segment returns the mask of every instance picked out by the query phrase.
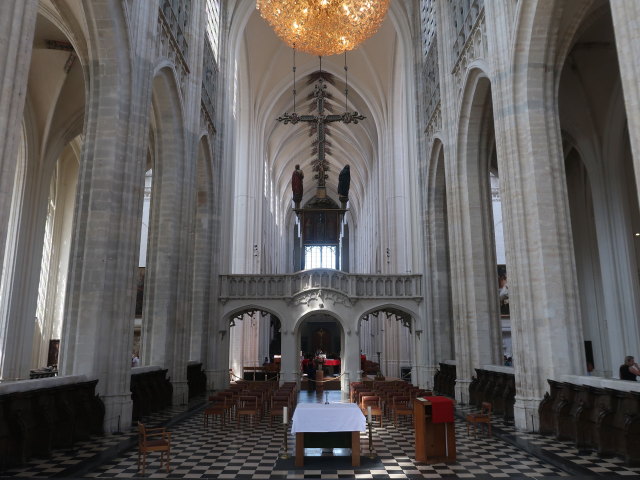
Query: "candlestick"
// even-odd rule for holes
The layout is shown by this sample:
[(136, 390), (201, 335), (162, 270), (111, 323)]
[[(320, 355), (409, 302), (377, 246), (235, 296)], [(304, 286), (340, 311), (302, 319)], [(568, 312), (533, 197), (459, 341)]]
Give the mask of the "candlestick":
[(280, 456), (281, 459), (289, 459), (288, 448), (288, 434), (287, 419), (288, 421), (287, 415), (288, 411), (287, 407), (283, 407), (283, 438), (282, 453)]
[(372, 410), (370, 405), (368, 406), (367, 407), (367, 415), (368, 421), (371, 425), (372, 421)]
[(368, 431), (369, 449), (369, 453), (368, 458), (372, 459), (376, 458), (376, 455), (374, 454), (372, 440), (372, 424), (370, 420), (369, 419), (368, 426)]

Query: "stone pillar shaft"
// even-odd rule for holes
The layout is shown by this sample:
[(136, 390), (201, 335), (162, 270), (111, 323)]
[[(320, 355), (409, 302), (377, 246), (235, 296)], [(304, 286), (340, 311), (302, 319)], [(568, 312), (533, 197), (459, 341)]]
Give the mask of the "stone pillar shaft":
[[(21, 1), (0, 1), (0, 70), (0, 146), (0, 272), (3, 276), (0, 280), (1, 295), (0, 314), (0, 378), (10, 378), (21, 377), (30, 366), (21, 361), (15, 364), (16, 358), (30, 360), (30, 350), (24, 351), (19, 355), (9, 352), (10, 345), (16, 346), (15, 328), (22, 329), (27, 322), (25, 318), (10, 317), (6, 300), (12, 296), (8, 293), (10, 286), (6, 284), (13, 269), (12, 265), (4, 265), (4, 258), (8, 233), (19, 148), (22, 131), (22, 121), (27, 89), (29, 71), (38, 5), (37, 0), (25, 0)], [(20, 339), (20, 348), (32, 344), (29, 338), (26, 344)], [(14, 360), (14, 364), (10, 368), (5, 362), (10, 358)], [(33, 324), (29, 330), (32, 332)]]
[[(640, 73), (640, 5), (636, 0), (611, 0), (610, 4), (616, 40), (617, 51), (628, 123), (629, 134), (634, 163), (636, 185), (640, 186), (640, 84), (638, 80)], [(640, 198), (640, 187), (638, 193)]]

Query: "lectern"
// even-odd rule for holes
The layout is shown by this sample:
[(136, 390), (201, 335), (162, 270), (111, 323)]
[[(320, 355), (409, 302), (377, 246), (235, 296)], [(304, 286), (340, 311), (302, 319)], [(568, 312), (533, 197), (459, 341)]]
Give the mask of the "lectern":
[(456, 461), (456, 451), (455, 424), (453, 412), (453, 400), (445, 397), (419, 397), (413, 400), (414, 413), (416, 461), (429, 464), (440, 463), (452, 463)]

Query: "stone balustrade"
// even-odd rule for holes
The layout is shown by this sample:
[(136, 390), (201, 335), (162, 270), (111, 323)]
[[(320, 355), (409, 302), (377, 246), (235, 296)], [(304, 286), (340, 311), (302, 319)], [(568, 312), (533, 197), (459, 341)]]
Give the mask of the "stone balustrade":
[(579, 450), (595, 450), (599, 456), (615, 455), (621, 456), (628, 465), (640, 465), (640, 383), (594, 377), (564, 376), (558, 381), (549, 379), (550, 390), (539, 404), (540, 434), (553, 435), (558, 439), (572, 441)]
[(49, 457), (53, 449), (71, 447), (75, 442), (87, 440), (90, 436), (103, 434), (103, 425), (105, 410), (102, 400), (96, 395), (95, 390), (98, 380), (88, 380), (83, 376), (56, 377), (5, 383), (0, 386), (0, 472), (8, 467), (26, 463), (31, 457)]
[(353, 274), (327, 269), (315, 269), (302, 271), (291, 274), (269, 275), (221, 275), (221, 300), (254, 298), (277, 299), (289, 299), (308, 290), (315, 289), (333, 290), (353, 299), (366, 298), (388, 298), (417, 299), (422, 298), (422, 284), (421, 275), (373, 275)]
[(483, 402), (488, 402), (492, 404), (492, 414), (501, 416), (505, 419), (513, 419), (514, 414), (515, 394), (515, 377), (513, 367), (487, 365), (475, 370), (476, 374), (469, 386), (469, 403), (479, 408)]

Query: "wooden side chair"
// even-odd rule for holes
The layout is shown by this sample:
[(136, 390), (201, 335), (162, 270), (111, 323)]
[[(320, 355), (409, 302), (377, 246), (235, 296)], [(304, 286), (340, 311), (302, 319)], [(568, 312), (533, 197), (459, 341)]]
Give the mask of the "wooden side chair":
[(477, 425), (480, 424), (480, 425), (485, 424), (487, 425), (488, 435), (491, 436), (491, 422), (492, 404), (488, 402), (482, 402), (481, 407), (481, 413), (470, 413), (466, 415), (467, 429), (467, 434), (469, 434), (469, 427), (473, 424), (473, 434), (475, 438)]
[(391, 409), (393, 418), (394, 426), (397, 426), (398, 422), (398, 418), (403, 416), (410, 417), (413, 424), (413, 406), (412, 408), (410, 397), (406, 395), (400, 396), (394, 396), (392, 400), (392, 405)]
[(203, 426), (206, 431), (209, 423), (209, 418), (213, 419), (212, 420), (212, 424), (215, 423), (216, 416), (220, 418), (221, 426), (225, 426), (225, 418), (227, 413), (227, 409), (224, 397), (220, 399), (215, 400), (210, 397), (210, 400), (213, 400), (214, 403), (210, 404), (204, 409), (203, 416)]
[(384, 426), (383, 425), (383, 412), (381, 398), (376, 395), (372, 396), (362, 396), (361, 408), (365, 418), (368, 414), (368, 407), (371, 407), (372, 422), (373, 424), (373, 417), (379, 417), (380, 427)]
[(154, 428), (146, 428), (144, 424), (138, 422), (138, 471), (140, 471), (140, 465), (142, 462), (142, 475), (145, 475), (146, 459), (147, 453), (156, 452), (160, 452), (160, 467), (166, 463), (166, 472), (170, 471), (171, 432), (167, 431), (164, 427)]
[(261, 411), (259, 405), (259, 398), (256, 396), (243, 395), (238, 398), (238, 402), (236, 410), (237, 420), (237, 424), (240, 425), (241, 417), (246, 416), (250, 417), (250, 422), (254, 417), (259, 420), (261, 415)]
[(271, 399), (272, 400), (269, 412), (269, 426), (273, 425), (272, 424), (273, 417), (278, 417), (276, 416), (283, 417), (283, 408), (285, 407), (289, 408), (289, 412), (291, 412), (289, 401), (288, 397), (284, 398), (280, 397), (276, 397)]

